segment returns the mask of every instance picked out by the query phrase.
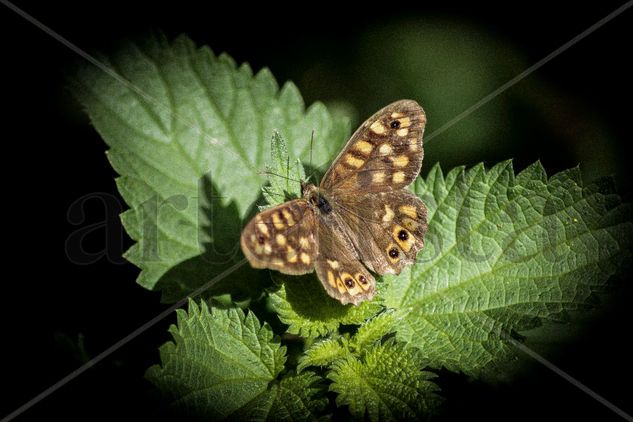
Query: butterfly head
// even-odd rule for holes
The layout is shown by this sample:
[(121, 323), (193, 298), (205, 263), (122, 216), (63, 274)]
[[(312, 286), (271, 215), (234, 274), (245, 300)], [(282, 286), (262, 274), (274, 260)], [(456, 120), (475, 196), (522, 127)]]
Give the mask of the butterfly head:
[(319, 189), (315, 185), (302, 183), (302, 192), (305, 199), (313, 206), (318, 209), (321, 214), (324, 215), (330, 214), (332, 212), (332, 208), (328, 200)]

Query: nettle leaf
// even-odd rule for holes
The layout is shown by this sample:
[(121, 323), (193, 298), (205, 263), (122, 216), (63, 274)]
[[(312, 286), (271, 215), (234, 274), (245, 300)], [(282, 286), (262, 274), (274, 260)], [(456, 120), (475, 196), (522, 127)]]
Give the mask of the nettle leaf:
[(429, 212), (429, 229), (424, 250), (418, 255), (417, 263), (386, 284), (382, 296), (386, 306), (405, 313), (397, 328), (397, 338), (419, 348), (433, 367), (444, 367), (473, 374), (484, 370), (508, 355), (510, 349), (504, 338), (513, 332), (535, 327), (544, 321), (560, 319), (566, 312), (583, 306), (593, 291), (603, 285), (621, 266), (628, 255), (633, 237), (630, 204), (622, 204), (611, 183), (606, 180), (584, 187), (578, 169), (564, 171), (548, 178), (540, 163), (535, 163), (515, 176), (511, 162), (503, 162), (486, 171), (482, 164), (468, 170), (456, 168), (444, 176), (439, 166), (433, 167), (426, 180), (418, 179), (414, 189), (427, 205)]
[[(173, 405), (194, 416), (213, 419), (251, 415), (267, 415), (266, 419), (275, 419), (273, 415), (287, 415), (297, 419), (304, 419), (324, 406), (324, 399), (318, 396), (319, 389), (313, 385), (317, 380), (314, 374), (307, 372), (299, 376), (292, 376), (276, 381), (284, 366), (287, 351), (273, 336), (272, 330), (267, 324), (261, 325), (252, 312), (245, 314), (240, 308), (210, 309), (204, 301), (199, 305), (190, 300), (188, 312), (177, 310), (177, 324), (169, 328), (175, 342), (168, 342), (160, 348), (161, 364), (149, 367), (146, 377), (159, 387), (170, 399)], [(300, 391), (291, 391), (300, 386)]]
[(395, 331), (398, 322), (401, 317), (395, 312), (391, 310), (387, 310), (364, 322), (359, 326), (357, 331), (351, 337), (347, 334), (341, 336), (336, 334), (332, 334), (327, 338), (316, 341), (308, 346), (299, 360), (298, 370), (300, 371), (310, 366), (325, 367), (329, 366), (334, 362), (340, 359), (347, 357), (352, 354), (359, 356), (372, 346), (381, 341), (387, 336)]
[(347, 340), (343, 337), (333, 337), (314, 342), (310, 347), (306, 349), (300, 359), (297, 368), (299, 372), (310, 366), (325, 367), (337, 360), (345, 357), (349, 355), (350, 351)]
[(297, 375), (290, 375), (283, 378), (251, 402), (240, 412), (231, 416), (231, 419), (239, 420), (266, 421), (303, 421), (318, 420), (316, 415), (327, 406), (328, 401), (319, 385), (321, 378), (308, 371)]
[(276, 291), (271, 292), (270, 297), (271, 306), (278, 315), (281, 321), (289, 326), (287, 331), (290, 333), (312, 338), (320, 337), (337, 330), (340, 325), (359, 325), (382, 309), (381, 305), (376, 301), (366, 301), (357, 306), (351, 305), (343, 305), (338, 301), (328, 296), (315, 274), (314, 273), (303, 276), (288, 276), (281, 274), (274, 276), (278, 282), (283, 282)]
[(359, 419), (368, 419), (373, 421), (388, 420), (418, 419), (429, 414), (439, 404), (440, 400), (436, 393), (439, 389), (431, 380), (437, 375), (420, 369), (425, 365), (418, 350), (390, 340), (384, 344), (373, 345), (359, 357), (351, 355), (335, 362), (327, 376), (332, 382), (330, 390), (337, 393), (336, 402), (338, 406), (347, 405), (352, 416)]
[(265, 180), (261, 173), (268, 156), (269, 141), (275, 130), (283, 136), (292, 155), (308, 160), (310, 140), (314, 129), (313, 155), (323, 163), (329, 162), (349, 134), (348, 123), (332, 117), (321, 103), (316, 103), (307, 109), (295, 85), (287, 82), (280, 90), (269, 70), (264, 68), (255, 75), (247, 63), (239, 66), (226, 54), (217, 56), (207, 47), (199, 48), (183, 35), (172, 42), (155, 39), (141, 45), (131, 44), (112, 56), (101, 59), (119, 78), (92, 67), (82, 67), (72, 81), (73, 89), (97, 130), (109, 147), (108, 158), (118, 174), (117, 187), (130, 209), (121, 216), (129, 236), (137, 242), (126, 254), (126, 258), (142, 269), (137, 282), (148, 289), (170, 289), (166, 300), (177, 300), (241, 258), (239, 244), (242, 219), (249, 214)]
[(361, 350), (381, 340), (387, 335), (391, 333), (397, 329), (397, 325), (402, 316), (392, 310), (388, 310), (363, 323), (351, 339), (350, 346), (357, 350)]
[(146, 376), (162, 390), (169, 394), (174, 404), (192, 414), (225, 418), (236, 412), (267, 390), (269, 385), (283, 369), (285, 360), (285, 347), (280, 346), (278, 341), (273, 341), (273, 333), (268, 325), (261, 325), (253, 313), (244, 314), (239, 308), (215, 309), (210, 310), (204, 301), (199, 305), (190, 300), (188, 312), (177, 310), (178, 324), (169, 328), (175, 342), (168, 342), (160, 348), (161, 366), (156, 365), (149, 368)]

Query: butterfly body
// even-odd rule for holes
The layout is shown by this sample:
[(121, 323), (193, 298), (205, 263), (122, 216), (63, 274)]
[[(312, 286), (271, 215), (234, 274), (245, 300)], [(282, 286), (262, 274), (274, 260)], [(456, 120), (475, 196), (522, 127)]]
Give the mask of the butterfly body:
[(370, 271), (380, 274), (399, 274), (403, 267), (414, 262), (416, 254), (424, 246), (424, 235), (427, 229), (426, 208), (420, 199), (405, 189), (418, 175), (423, 159), (422, 139), (426, 118), (422, 108), (413, 100), (401, 100), (382, 109), (369, 119), (355, 132), (325, 175), (319, 187), (302, 182), (302, 197), (263, 211), (254, 217), (244, 229), (241, 239), (242, 250), (253, 267), (274, 269), (287, 274), (305, 274), (316, 270), (318, 277), (328, 294), (344, 303), (358, 304), (364, 300), (370, 300), (375, 292), (375, 280)]

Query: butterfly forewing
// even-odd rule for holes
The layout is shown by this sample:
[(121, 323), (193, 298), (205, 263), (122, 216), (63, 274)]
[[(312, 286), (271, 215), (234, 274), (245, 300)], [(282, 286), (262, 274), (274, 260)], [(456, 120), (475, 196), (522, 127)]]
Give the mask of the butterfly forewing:
[(420, 199), (405, 189), (418, 176), (423, 158), (422, 137), (426, 121), (424, 111), (414, 100), (400, 100), (384, 108), (371, 117), (356, 131), (328, 170), (319, 188), (303, 183), (304, 197), (261, 212), (244, 229), (241, 239), (242, 250), (253, 267), (260, 268), (271, 268), (287, 274), (305, 274), (315, 269), (318, 277), (329, 295), (344, 304), (351, 303), (356, 304), (374, 297), (376, 282), (369, 270), (379, 274), (392, 273), (398, 274), (404, 266), (413, 263), (417, 253), (424, 246), (424, 236), (427, 229), (426, 208)]
[(317, 249), (315, 238), (316, 217), (313, 209), (305, 199), (296, 199), (263, 211), (256, 215), (247, 225), (244, 229), (241, 236), (241, 248), (252, 266), (256, 268), (270, 268), (286, 274), (300, 275), (312, 272)]
[(427, 118), (422, 108), (414, 100), (401, 100), (386, 106), (371, 117), (354, 133), (325, 175), (321, 184), (322, 189), (335, 195), (347, 195), (357, 193), (394, 191), (408, 186), (417, 176), (421, 168), (423, 156), (422, 138)]

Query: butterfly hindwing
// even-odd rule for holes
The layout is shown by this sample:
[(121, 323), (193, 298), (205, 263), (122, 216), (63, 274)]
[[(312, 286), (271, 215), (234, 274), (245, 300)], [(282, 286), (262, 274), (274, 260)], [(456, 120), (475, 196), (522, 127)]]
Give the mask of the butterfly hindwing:
[(362, 262), (373, 271), (379, 274), (399, 274), (404, 266), (412, 264), (415, 260), (417, 253), (424, 245), (424, 237), (428, 227), (427, 222), (427, 210), (422, 201), (414, 194), (406, 190), (401, 190), (393, 192), (370, 193), (357, 197), (346, 197), (340, 204), (341, 209), (340, 214), (348, 229), (347, 235), (356, 246)]
[(347, 195), (357, 193), (395, 191), (408, 186), (417, 176), (421, 168), (423, 153), (422, 137), (426, 122), (426, 117), (422, 108), (414, 100), (400, 100), (385, 107), (368, 119), (352, 136), (323, 178), (321, 188), (336, 195)]
[(242, 232), (241, 239), (241, 247), (250, 264), (255, 268), (270, 268), (286, 274), (300, 275), (312, 272), (317, 249), (315, 238), (316, 217), (313, 209), (305, 199), (296, 199), (265, 210), (256, 215), (247, 225)]
[(375, 293), (375, 279), (371, 274), (361, 263), (356, 255), (353, 245), (349, 244), (343, 234), (342, 230), (336, 230), (337, 225), (328, 225), (325, 220), (318, 219), (317, 235), (319, 250), (315, 262), (315, 268), (319, 279), (330, 296), (337, 299), (343, 304), (352, 303), (356, 305), (365, 300), (371, 300)]

